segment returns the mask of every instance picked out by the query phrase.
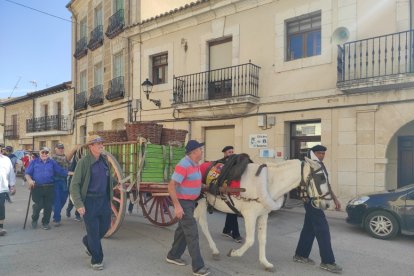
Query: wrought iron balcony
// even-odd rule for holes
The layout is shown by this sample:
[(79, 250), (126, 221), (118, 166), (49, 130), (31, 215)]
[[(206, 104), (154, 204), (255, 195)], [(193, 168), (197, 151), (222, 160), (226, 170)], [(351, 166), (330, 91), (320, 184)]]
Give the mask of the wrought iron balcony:
[(345, 43), (342, 46), (338, 45), (337, 70), (338, 76), (337, 87), (346, 92), (359, 92), (410, 87), (414, 85), (414, 51), (413, 30), (401, 32), (365, 39)]
[(110, 101), (118, 100), (119, 99), (123, 98), (125, 93), (124, 84), (124, 78), (125, 77), (121, 76), (111, 80), (109, 83), (109, 87), (108, 92), (106, 95), (106, 99)]
[(75, 95), (75, 104), (74, 109), (77, 111), (79, 111), (87, 108), (87, 105), (86, 90)]
[(36, 132), (48, 131), (53, 130), (68, 131), (69, 129), (69, 117), (67, 116), (57, 115), (54, 115), (50, 116), (46, 116), (29, 119), (26, 120), (26, 131), (27, 133)]
[(74, 55), (74, 56), (76, 59), (80, 59), (81, 58), (87, 54), (87, 37), (83, 37), (78, 41), (77, 41), (76, 45), (76, 49)]
[(18, 129), (18, 125), (16, 124), (12, 124), (14, 125), (6, 125), (4, 131), (4, 138), (9, 139), (18, 139), (19, 137)]
[(188, 103), (191, 102), (211, 100), (231, 98), (243, 96), (249, 96), (258, 97), (259, 79), (259, 75), (260, 67), (250, 63), (220, 69), (187, 75), (176, 77), (174, 77), (173, 100), (174, 104)]
[(109, 18), (109, 22), (108, 27), (106, 33), (105, 33), (107, 37), (111, 39), (113, 38), (123, 31), (124, 23), (124, 11), (125, 10), (121, 9), (119, 10)]
[(91, 93), (89, 98), (88, 100), (88, 104), (89, 106), (93, 106), (102, 105), (104, 101), (103, 86), (104, 85), (97, 85), (91, 89)]
[(92, 51), (98, 48), (103, 45), (104, 36), (103, 33), (103, 27), (102, 25), (98, 25), (90, 34), (90, 38), (89, 42), (87, 46)]

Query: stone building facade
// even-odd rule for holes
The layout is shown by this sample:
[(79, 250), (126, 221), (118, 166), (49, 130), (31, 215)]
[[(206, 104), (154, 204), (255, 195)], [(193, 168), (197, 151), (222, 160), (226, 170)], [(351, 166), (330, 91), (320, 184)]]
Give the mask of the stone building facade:
[(55, 86), (27, 94), (27, 95), (8, 100), (2, 103), (5, 113), (5, 130), (4, 135), (5, 145), (13, 146), (14, 149), (37, 150), (44, 146), (51, 148), (57, 143), (63, 143), (67, 148), (71, 148), (74, 144), (73, 138), (73, 106), (74, 90), (71, 86), (71, 82), (66, 82)]
[[(310, 146), (321, 143), (328, 147), (326, 161), (332, 185), (343, 202), (359, 194), (404, 186), (414, 181), (413, 66), (412, 24), (413, 6), (410, 0), (381, 1), (331, 0), (290, 1), (268, 0), (128, 1), (73, 0), (67, 5), (75, 20), (72, 37), (74, 53), (72, 72), (76, 95), (85, 100), (75, 112), (76, 118), (75, 132), (77, 141), (81, 141), (88, 131), (123, 128), (124, 123), (134, 121), (157, 121), (167, 127), (189, 130), (188, 138), (206, 141), (205, 160), (220, 159), (222, 146), (233, 144), (237, 152), (246, 152), (257, 162), (277, 162), (284, 159), (301, 158)], [(95, 44), (93, 38), (97, 27), (103, 30)], [(150, 92), (143, 84), (148, 79), (152, 84)], [(87, 105), (90, 98), (94, 104)], [(115, 91), (113, 99), (110, 94)]]

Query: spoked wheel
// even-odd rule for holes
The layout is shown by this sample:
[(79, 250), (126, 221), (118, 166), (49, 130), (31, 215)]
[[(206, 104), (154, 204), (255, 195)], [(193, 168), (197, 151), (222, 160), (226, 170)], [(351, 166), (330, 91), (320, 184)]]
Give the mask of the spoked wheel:
[(139, 197), (139, 202), (141, 207), (143, 211), (144, 216), (152, 223), (159, 226), (169, 226), (175, 224), (178, 220), (175, 216), (172, 201), (168, 193), (162, 192), (148, 192), (142, 191), (142, 188), (140, 188)]
[(121, 182), (124, 177), (123, 172), (118, 162), (112, 154), (105, 152), (104, 154), (107, 156), (111, 174), (114, 179), (118, 182), (113, 186), (113, 197), (111, 203), (111, 208), (112, 212), (111, 219), (111, 227), (105, 235), (105, 237), (109, 237), (113, 235), (119, 228), (124, 219), (126, 207), (126, 203), (127, 199), (125, 189), (125, 185)]

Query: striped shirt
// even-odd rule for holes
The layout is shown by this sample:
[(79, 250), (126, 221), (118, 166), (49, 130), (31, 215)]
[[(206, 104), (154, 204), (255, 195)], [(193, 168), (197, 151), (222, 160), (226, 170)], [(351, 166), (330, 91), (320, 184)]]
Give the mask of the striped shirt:
[(172, 176), (172, 180), (173, 180), (179, 184), (176, 187), (177, 199), (193, 200), (197, 199), (200, 194), (201, 190), (201, 177), (200, 168), (198, 164), (193, 161), (187, 156), (183, 157), (177, 165), (176, 164), (175, 170)]

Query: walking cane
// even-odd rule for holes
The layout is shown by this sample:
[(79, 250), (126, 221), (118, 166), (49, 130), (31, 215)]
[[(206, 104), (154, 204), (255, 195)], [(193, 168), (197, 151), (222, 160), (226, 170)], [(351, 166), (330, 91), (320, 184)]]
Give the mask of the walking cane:
[(25, 229), (28, 216), (29, 209), (32, 195), (32, 187), (30, 190), (28, 203), (27, 206), (26, 214), (24, 224), (23, 229)]

